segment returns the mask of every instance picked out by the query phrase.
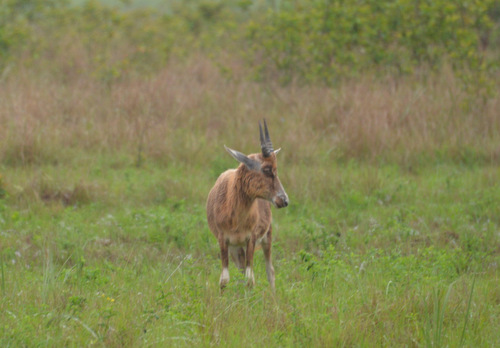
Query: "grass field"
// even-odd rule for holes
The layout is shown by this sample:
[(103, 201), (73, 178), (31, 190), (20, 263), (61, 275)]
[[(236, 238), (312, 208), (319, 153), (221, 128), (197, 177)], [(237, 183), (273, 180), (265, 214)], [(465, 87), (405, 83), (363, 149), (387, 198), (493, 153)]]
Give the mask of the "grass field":
[[(412, 346), (495, 346), (499, 344), (498, 213), (500, 191), (495, 182), (500, 174), (499, 168), (485, 167), (435, 166), (414, 175), (396, 167), (355, 164), (332, 166), (332, 181), (344, 183), (333, 187), (337, 199), (319, 192), (316, 199), (300, 200), (301, 193), (288, 189), (293, 203), (287, 210), (275, 211), (275, 235), (274, 254), (277, 276), (276, 295), (272, 294), (266, 281), (262, 255), (256, 258), (256, 289), (246, 290), (242, 276), (231, 267), (232, 280), (222, 296), (218, 289), (219, 264), (217, 246), (205, 223), (203, 197), (214, 177), (198, 172), (196, 183), (187, 178), (190, 169), (185, 167), (169, 168), (153, 166), (138, 168), (108, 163), (92, 166), (84, 180), (78, 171), (64, 166), (45, 166), (4, 171), (3, 181), (9, 180), (20, 190), (18, 207), (2, 202), (2, 273), (1, 286), (2, 346), (65, 346), (93, 344), (111, 346), (213, 345), (274, 346), (304, 345), (325, 346), (407, 345)], [(285, 184), (287, 163), (281, 163)]]
[[(4, 77), (0, 90), (0, 145), (0, 262), (0, 346), (107, 346), (111, 347), (164, 346), (446, 346), (491, 347), (500, 345), (500, 278), (500, 193), (498, 93), (486, 101), (476, 102), (455, 84), (453, 74), (445, 73), (422, 80), (410, 78), (380, 80), (367, 78), (346, 82), (335, 88), (290, 85), (285, 87), (253, 83), (239, 78), (225, 79), (209, 61), (199, 57), (185, 64), (172, 65), (150, 78), (130, 77), (110, 86), (78, 73), (61, 81), (49, 75), (22, 69)], [(256, 288), (247, 290), (242, 277), (231, 264), (231, 281), (222, 295), (218, 289), (220, 266), (217, 244), (206, 224), (204, 200), (220, 172), (237, 164), (223, 149), (224, 144), (246, 153), (259, 151), (257, 120), (266, 117), (275, 147), (284, 147), (279, 156), (280, 178), (292, 202), (288, 208), (274, 211), (276, 294), (267, 285), (261, 251), (256, 256)]]

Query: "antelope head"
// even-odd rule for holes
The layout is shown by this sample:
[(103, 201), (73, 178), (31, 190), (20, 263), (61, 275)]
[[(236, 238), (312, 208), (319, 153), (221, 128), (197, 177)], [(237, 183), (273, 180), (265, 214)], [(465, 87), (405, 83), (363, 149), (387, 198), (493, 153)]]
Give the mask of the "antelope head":
[(264, 133), (260, 121), (259, 122), (261, 149), (261, 153), (248, 155), (242, 153), (231, 149), (225, 146), (226, 150), (237, 160), (245, 165), (239, 167), (238, 170), (241, 170), (244, 178), (242, 181), (245, 193), (253, 199), (258, 198), (264, 199), (269, 201), (278, 208), (282, 208), (288, 206), (289, 202), (288, 197), (279, 179), (277, 171), (277, 155), (281, 148), (274, 150), (270, 139), (269, 132), (264, 118)]

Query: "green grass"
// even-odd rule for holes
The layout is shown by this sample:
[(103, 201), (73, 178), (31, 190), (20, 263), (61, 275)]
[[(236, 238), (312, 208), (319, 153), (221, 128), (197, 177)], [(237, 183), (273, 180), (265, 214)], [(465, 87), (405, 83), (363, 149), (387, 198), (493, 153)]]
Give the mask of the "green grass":
[[(259, 251), (255, 261), (256, 288), (250, 291), (245, 286), (242, 277), (231, 264), (231, 281), (222, 295), (217, 287), (220, 268), (217, 245), (205, 222), (204, 201), (217, 173), (194, 165), (159, 165), (149, 161), (139, 169), (125, 156), (118, 165), (103, 155), (88, 159), (84, 166), (59, 164), (34, 167), (2, 167), (2, 182), (7, 192), (0, 201), (1, 261), (0, 346), (209, 346), (218, 344), (229, 346), (494, 346), (500, 345), (499, 266), (500, 187), (496, 182), (500, 174), (499, 167), (479, 166), (467, 167), (456, 164), (429, 166), (410, 171), (394, 165), (379, 166), (355, 162), (331, 164), (319, 178), (325, 182), (290, 186), (294, 171), (307, 169), (280, 161), (281, 179), (291, 199), (291, 207), (274, 211), (276, 294), (272, 293), (267, 283), (263, 258)], [(213, 166), (234, 166), (228, 155), (227, 159), (214, 161)]]

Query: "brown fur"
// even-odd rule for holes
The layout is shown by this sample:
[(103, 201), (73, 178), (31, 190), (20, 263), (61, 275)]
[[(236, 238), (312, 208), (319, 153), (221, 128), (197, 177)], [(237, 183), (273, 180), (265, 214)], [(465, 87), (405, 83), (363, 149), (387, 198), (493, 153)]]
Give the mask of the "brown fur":
[[(229, 274), (224, 275), (224, 269), (228, 270), (228, 255), (230, 252), (234, 262), (241, 271), (245, 269), (249, 287), (254, 284), (253, 271), (253, 256), (256, 245), (261, 244), (264, 252), (267, 274), (270, 284), (274, 289), (274, 271), (271, 259), (271, 250), (272, 234), (271, 221), (272, 217), (270, 201), (278, 207), (288, 206), (288, 198), (280, 182), (277, 173), (276, 156), (273, 152), (269, 157), (265, 158), (260, 154), (249, 155), (248, 157), (259, 162), (261, 167), (258, 171), (250, 169), (242, 162), (237, 169), (230, 169), (221, 174), (208, 195), (207, 206), (207, 218), (210, 229), (219, 242), (223, 272), (219, 283), (222, 289), (229, 280)], [(270, 167), (273, 176), (263, 173), (264, 167)]]

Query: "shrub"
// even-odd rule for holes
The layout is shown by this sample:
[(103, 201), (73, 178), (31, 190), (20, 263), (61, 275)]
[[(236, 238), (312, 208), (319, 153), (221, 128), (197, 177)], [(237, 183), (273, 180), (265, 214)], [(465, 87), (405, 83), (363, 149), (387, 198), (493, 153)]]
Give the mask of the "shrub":
[(492, 68), (496, 61), (485, 53), (498, 27), (494, 1), (426, 1), (418, 2), (407, 0), (365, 0), (353, 2), (338, 0), (307, 2), (285, 2), (280, 11), (269, 11), (261, 20), (255, 21), (248, 26), (248, 39), (252, 45), (253, 52), (249, 59), (258, 67), (261, 76), (277, 76), (284, 82), (297, 78), (333, 84), (339, 77), (352, 76), (370, 70), (378, 69), (399, 74), (412, 72), (421, 67), (439, 69), (445, 61), (457, 68), (478, 71)]

